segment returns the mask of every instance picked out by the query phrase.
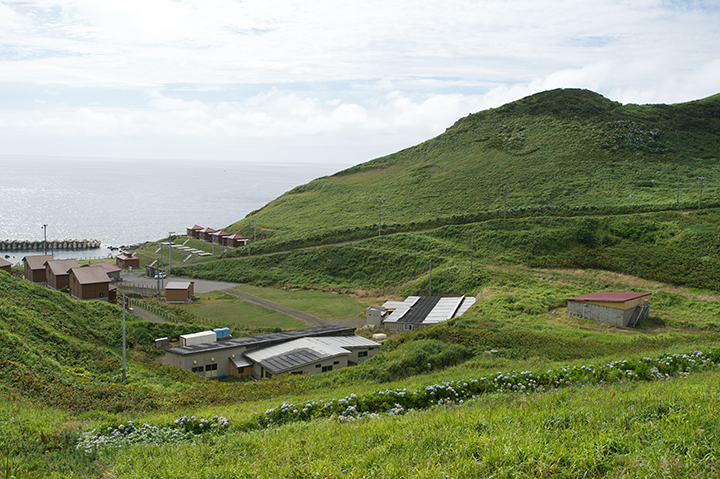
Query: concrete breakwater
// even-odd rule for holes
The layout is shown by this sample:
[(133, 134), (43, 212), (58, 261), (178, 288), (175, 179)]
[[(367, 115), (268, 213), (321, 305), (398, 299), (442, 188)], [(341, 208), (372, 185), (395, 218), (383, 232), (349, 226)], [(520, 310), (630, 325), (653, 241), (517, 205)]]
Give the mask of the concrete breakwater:
[(0, 240), (0, 251), (27, 251), (46, 250), (73, 250), (92, 249), (99, 248), (101, 244), (100, 240), (80, 239), (66, 239), (62, 240), (48, 240), (47, 244), (42, 240), (38, 241), (22, 240)]

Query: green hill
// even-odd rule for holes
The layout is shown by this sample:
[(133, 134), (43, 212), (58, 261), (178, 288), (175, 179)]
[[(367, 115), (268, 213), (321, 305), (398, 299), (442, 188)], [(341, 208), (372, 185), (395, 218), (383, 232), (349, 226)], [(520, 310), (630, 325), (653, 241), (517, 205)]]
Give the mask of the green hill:
[(536, 213), (537, 206), (560, 207), (562, 212), (572, 214), (575, 206), (594, 206), (603, 211), (639, 211), (651, 208), (674, 208), (678, 199), (682, 207), (697, 206), (700, 189), (697, 178), (705, 176), (703, 196), (707, 204), (718, 204), (720, 180), (720, 95), (688, 103), (672, 105), (621, 105), (590, 91), (565, 89), (543, 92), (506, 105), (467, 116), (437, 137), (405, 150), (367, 162), (297, 187), (227, 229), (232, 232), (247, 233), (251, 220), (255, 220), (261, 238), (274, 238), (281, 241), (319, 239), (337, 234), (337, 230), (358, 229), (357, 235), (369, 236), (378, 230), (379, 203), (382, 199), (382, 222), (390, 229), (416, 229), (431, 220), (465, 216), (469, 218), (503, 209), (503, 186), (510, 186), (507, 203), (514, 216)]

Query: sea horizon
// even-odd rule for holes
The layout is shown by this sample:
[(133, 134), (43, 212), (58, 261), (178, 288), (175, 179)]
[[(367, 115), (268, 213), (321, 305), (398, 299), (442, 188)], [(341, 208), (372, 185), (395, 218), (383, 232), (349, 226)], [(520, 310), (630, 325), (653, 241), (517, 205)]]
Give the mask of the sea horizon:
[[(293, 188), (319, 177), (332, 174), (349, 166), (314, 163), (265, 163), (256, 161), (137, 159), (34, 157), (0, 156), (0, 171), (4, 180), (0, 183), (0, 240), (43, 241), (47, 228), (47, 240), (99, 240), (104, 250), (166, 238), (170, 233), (185, 234), (186, 228), (195, 224), (216, 229), (225, 228)], [(72, 258), (87, 252), (93, 257), (96, 250), (77, 250)], [(22, 253), (38, 254), (37, 249)], [(1, 252), (2, 256), (19, 252)]]

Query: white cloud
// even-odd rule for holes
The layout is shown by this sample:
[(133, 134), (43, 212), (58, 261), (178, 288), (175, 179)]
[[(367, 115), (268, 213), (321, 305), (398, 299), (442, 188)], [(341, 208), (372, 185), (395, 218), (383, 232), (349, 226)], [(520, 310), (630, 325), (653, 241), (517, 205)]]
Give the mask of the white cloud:
[(332, 0), (299, 3), (293, 0), (260, 1), (132, 0), (121, 2), (30, 0), (0, 2), (0, 93), (14, 102), (0, 102), (0, 142), (13, 153), (41, 154), (47, 150), (102, 156), (184, 155), (201, 158), (230, 157), (237, 148), (251, 148), (254, 152), (291, 150), (296, 146), (320, 151), (328, 144), (371, 149), (406, 147), (440, 133), (461, 116), (548, 89), (563, 87), (589, 88), (620, 102), (681, 102), (715, 94), (720, 83), (720, 11), (713, 3), (689, 2), (599, 0), (595, 2), (517, 0), (502, 2), (405, 0), (396, 2)]

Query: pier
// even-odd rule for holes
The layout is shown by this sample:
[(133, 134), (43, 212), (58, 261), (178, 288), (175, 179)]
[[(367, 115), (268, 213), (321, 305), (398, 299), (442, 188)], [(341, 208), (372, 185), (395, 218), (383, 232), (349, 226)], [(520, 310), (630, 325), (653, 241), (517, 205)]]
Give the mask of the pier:
[(98, 240), (86, 239), (66, 239), (62, 240), (49, 240), (46, 242), (42, 240), (37, 241), (25, 240), (0, 240), (0, 251), (37, 251), (46, 250), (74, 250), (95, 249), (100, 247), (102, 243)]

